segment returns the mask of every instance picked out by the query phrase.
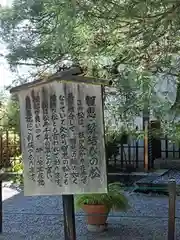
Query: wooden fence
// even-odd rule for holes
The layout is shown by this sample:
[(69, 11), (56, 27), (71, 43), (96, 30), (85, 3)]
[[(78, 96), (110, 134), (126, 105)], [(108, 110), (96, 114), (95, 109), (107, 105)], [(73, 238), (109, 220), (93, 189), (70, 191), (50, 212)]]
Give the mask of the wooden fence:
[[(125, 169), (130, 166), (136, 170), (140, 170), (144, 169), (144, 140), (142, 139), (140, 140), (134, 140), (129, 142), (131, 143), (127, 144), (123, 144), (119, 145), (119, 154), (118, 154), (114, 157), (110, 159), (108, 159), (108, 171), (111, 172), (116, 172), (121, 171)], [(161, 144), (157, 144), (155, 141), (153, 144), (153, 140), (149, 138), (149, 144), (148, 153), (150, 157), (149, 157), (152, 162), (150, 162), (151, 168), (154, 168), (154, 161), (159, 158), (167, 162), (168, 162), (168, 167), (174, 159), (180, 162), (180, 145), (178, 144), (173, 143), (167, 138), (162, 138), (159, 140)], [(156, 155), (157, 149), (158, 151), (158, 155)], [(156, 148), (160, 148), (159, 150)]]

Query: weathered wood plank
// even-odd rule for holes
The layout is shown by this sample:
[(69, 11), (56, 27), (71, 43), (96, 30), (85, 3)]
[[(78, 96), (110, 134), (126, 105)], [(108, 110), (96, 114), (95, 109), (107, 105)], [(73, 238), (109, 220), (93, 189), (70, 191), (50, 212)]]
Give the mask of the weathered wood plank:
[(83, 73), (82, 72), (80, 68), (71, 68), (71, 69), (60, 72), (57, 73), (45, 78), (36, 80), (32, 82), (28, 83), (15, 87), (10, 90), (10, 93), (16, 93), (23, 90), (27, 90), (26, 89), (40, 86), (51, 83), (55, 81), (68, 82), (72, 82), (90, 84), (101, 85), (106, 86), (110, 86), (112, 85), (112, 81), (111, 80), (103, 79), (98, 79), (93, 77), (89, 77), (81, 75), (79, 75)]
[(92, 85), (73, 83), (69, 83), (51, 82), (51, 83), (24, 90), (19, 92), (21, 123), (22, 149), (23, 153), (24, 169), (24, 177), (25, 195), (48, 195), (67, 194), (96, 193), (107, 192), (107, 180), (104, 135), (103, 110), (102, 107), (102, 90), (101, 85)]

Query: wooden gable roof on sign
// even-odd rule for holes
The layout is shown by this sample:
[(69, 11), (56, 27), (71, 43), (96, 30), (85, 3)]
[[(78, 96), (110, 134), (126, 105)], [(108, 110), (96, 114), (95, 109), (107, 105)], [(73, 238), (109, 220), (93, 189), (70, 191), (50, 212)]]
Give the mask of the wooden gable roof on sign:
[(58, 81), (73, 82), (100, 85), (106, 86), (110, 86), (112, 85), (112, 81), (104, 79), (96, 79), (98, 78), (84, 76), (82, 69), (79, 67), (72, 67), (70, 69), (55, 73), (49, 77), (44, 77), (46, 78), (36, 80), (32, 82), (26, 83), (22, 85), (18, 86), (15, 87), (10, 90), (10, 93), (16, 93), (23, 90), (34, 87), (50, 83), (51, 82)]

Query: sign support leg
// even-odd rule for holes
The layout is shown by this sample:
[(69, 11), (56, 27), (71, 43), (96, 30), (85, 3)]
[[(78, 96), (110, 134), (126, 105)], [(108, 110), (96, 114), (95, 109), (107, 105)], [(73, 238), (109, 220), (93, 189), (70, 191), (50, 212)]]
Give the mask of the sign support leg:
[(62, 197), (63, 201), (63, 205), (64, 221), (64, 239), (67, 240), (76, 240), (76, 234), (75, 221), (74, 204), (74, 199), (73, 195), (63, 195)]
[(2, 234), (3, 230), (3, 213), (2, 198), (2, 180), (0, 180), (0, 234)]
[(176, 221), (175, 223), (176, 213), (176, 181), (173, 179), (171, 179), (168, 184), (169, 196), (169, 209), (168, 226), (168, 240), (174, 240), (175, 238), (175, 225)]

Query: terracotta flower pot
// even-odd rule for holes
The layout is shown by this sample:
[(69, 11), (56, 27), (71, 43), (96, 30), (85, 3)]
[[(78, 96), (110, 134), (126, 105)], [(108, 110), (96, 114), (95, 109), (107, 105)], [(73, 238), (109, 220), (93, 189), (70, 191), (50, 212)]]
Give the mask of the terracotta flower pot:
[(109, 211), (106, 206), (102, 205), (85, 205), (84, 204), (83, 209), (87, 214), (87, 224), (92, 225), (105, 225), (106, 223), (109, 212)]

